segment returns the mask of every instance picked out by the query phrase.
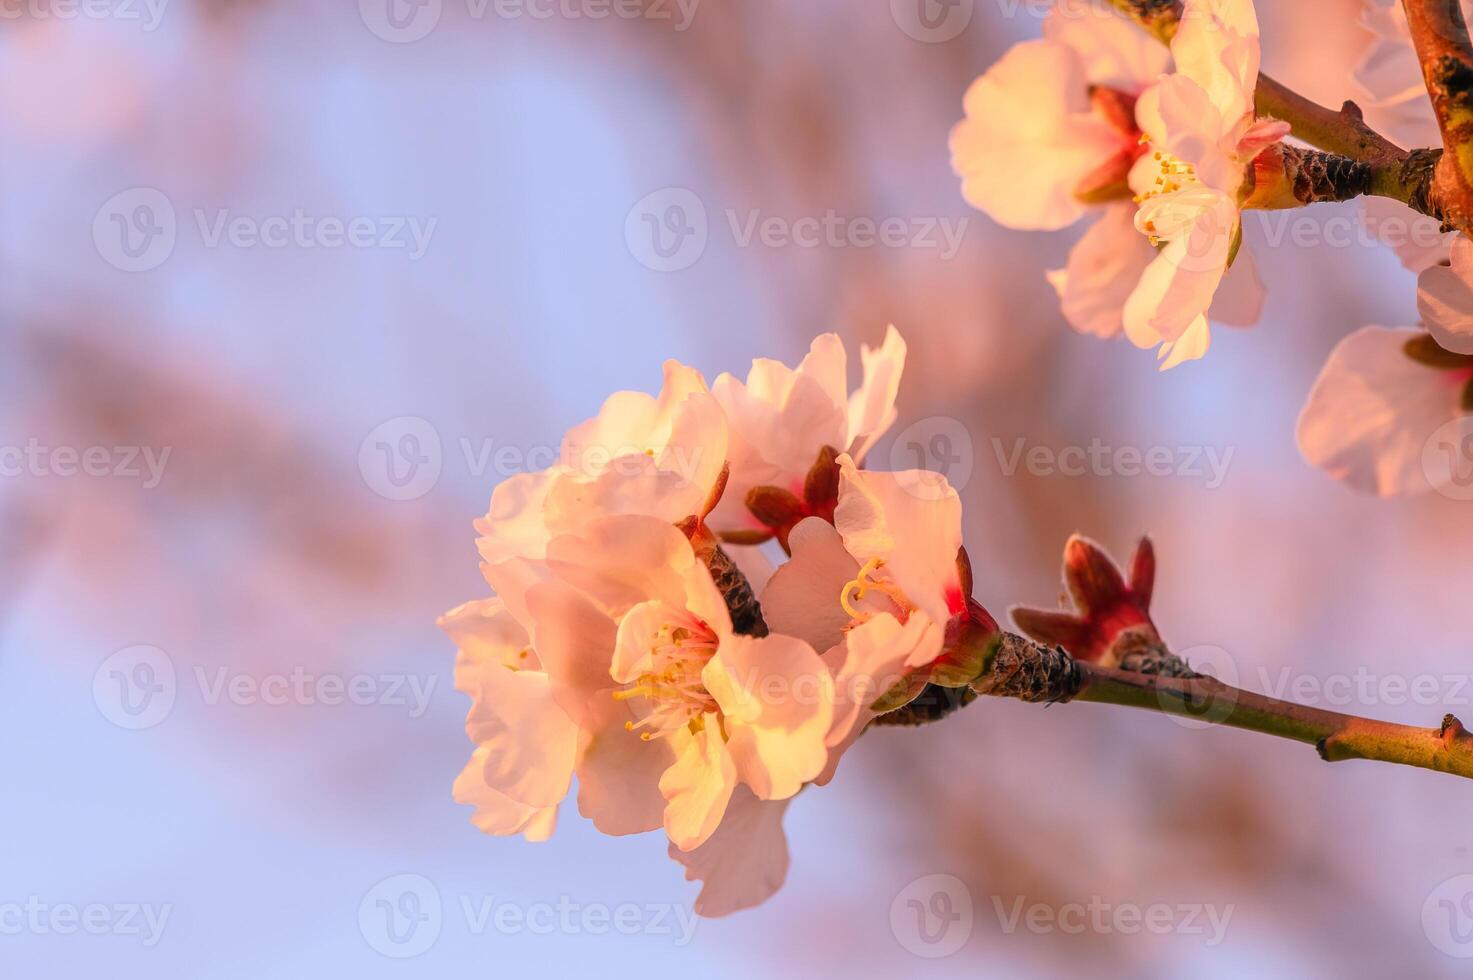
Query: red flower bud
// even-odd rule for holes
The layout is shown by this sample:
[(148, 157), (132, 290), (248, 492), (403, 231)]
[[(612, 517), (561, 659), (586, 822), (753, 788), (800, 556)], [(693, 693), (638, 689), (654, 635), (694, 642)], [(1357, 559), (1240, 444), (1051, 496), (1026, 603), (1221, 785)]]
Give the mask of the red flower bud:
[(1128, 632), (1159, 641), (1159, 635), (1148, 613), (1156, 576), (1154, 550), (1148, 538), (1142, 539), (1131, 562), (1130, 582), (1126, 582), (1119, 568), (1099, 546), (1078, 534), (1070, 538), (1065, 550), (1064, 581), (1075, 607), (1075, 613), (1016, 607), (1010, 612), (1017, 627), (1036, 641), (1061, 646), (1075, 658), (1112, 666), (1119, 661), (1114, 647), (1121, 636)]

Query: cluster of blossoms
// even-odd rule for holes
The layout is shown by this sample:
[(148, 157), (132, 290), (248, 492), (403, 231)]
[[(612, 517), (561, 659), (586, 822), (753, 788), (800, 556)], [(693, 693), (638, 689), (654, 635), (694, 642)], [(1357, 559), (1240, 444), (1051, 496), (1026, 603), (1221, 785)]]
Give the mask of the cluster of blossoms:
[[(1259, 30), (1252, 0), (1185, 0), (1168, 48), (1104, 0), (1057, 0), (1043, 23), (1043, 38), (1017, 44), (971, 85), (965, 96), (965, 117), (950, 134), (952, 161), (967, 201), (1012, 229), (1060, 229), (1095, 214), (1062, 269), (1048, 272), (1067, 321), (1080, 332), (1107, 339), (1123, 335), (1140, 348), (1156, 348), (1163, 370), (1205, 355), (1212, 322), (1245, 327), (1257, 322), (1264, 304), (1264, 290), (1241, 232), (1244, 209), (1299, 206), (1280, 187), (1290, 125), (1255, 113), (1260, 54)], [(1346, 337), (1329, 357), (1301, 415), (1297, 437), (1306, 459), (1354, 487), (1386, 495), (1420, 491), (1432, 485), (1423, 450), (1440, 426), (1473, 413), (1473, 243), (1395, 200), (1369, 197), (1362, 203), (1368, 224), (1395, 223), (1413, 231), (1394, 246), (1405, 267), (1418, 275), (1417, 303), (1422, 328), (1367, 327)], [(1439, 130), (1400, 0), (1365, 0), (1364, 24), (1376, 39), (1355, 76), (1365, 93), (1366, 116), (1406, 146), (1439, 146)]]
[(619, 835), (664, 829), (672, 857), (704, 885), (695, 907), (709, 917), (757, 904), (781, 886), (788, 861), (781, 823), (787, 804), (805, 785), (827, 783), (846, 750), (879, 712), (903, 705), (929, 683), (943, 683), (997, 636), (997, 623), (971, 597), (958, 495), (933, 473), (866, 471), (864, 456), (892, 424), (906, 347), (893, 327), (879, 348), (863, 350), (863, 382), (849, 393), (845, 347), (833, 334), (819, 337), (796, 370), (769, 359), (755, 362), (745, 381), (723, 374), (711, 386), (692, 368), (668, 362), (660, 395), (618, 392), (589, 420), (566, 434), (558, 465), (500, 483), (478, 528), (483, 575), (496, 595), (459, 606), (440, 620), (459, 648), (455, 684), (473, 699), (466, 730), (476, 748), (454, 786), (455, 799), (475, 807), (472, 823), (487, 833), (546, 840), (576, 775), (578, 809), (602, 832)]

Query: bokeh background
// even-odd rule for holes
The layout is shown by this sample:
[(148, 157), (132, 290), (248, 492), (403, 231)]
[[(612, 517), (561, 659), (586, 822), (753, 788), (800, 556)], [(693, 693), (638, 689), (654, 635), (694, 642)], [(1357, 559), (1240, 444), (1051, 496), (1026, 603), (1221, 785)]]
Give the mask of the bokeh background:
[[(1108, 707), (981, 703), (929, 729), (874, 731), (847, 757), (841, 779), (789, 808), (790, 875), (764, 907), (675, 934), (476, 928), (464, 905), (689, 906), (694, 894), (658, 837), (603, 839), (569, 809), (550, 844), (483, 837), (449, 793), (469, 750), (439, 612), (484, 592), (470, 528), (494, 485), (620, 388), (655, 389), (664, 357), (741, 373), (754, 355), (796, 360), (818, 331), (876, 344), (892, 322), (911, 342), (898, 427), (874, 459), (913, 466), (914, 446), (937, 447), (964, 497), (979, 597), (992, 608), (1055, 602), (1063, 540), (1083, 530), (1123, 557), (1144, 532), (1159, 549), (1156, 619), (1174, 646), (1257, 690), (1296, 681), (1320, 704), (1422, 725), (1469, 706), (1473, 505), (1435, 495), (1391, 502), (1360, 498), (1300, 461), (1294, 418), (1328, 350), (1357, 325), (1414, 323), (1414, 282), (1382, 247), (1302, 248), (1248, 223), (1270, 298), (1256, 329), (1218, 330), (1208, 359), (1159, 376), (1149, 354), (1072, 333), (1042, 273), (1061, 264), (1073, 236), (1009, 233), (966, 207), (948, 165), (946, 139), (967, 84), (1016, 39), (1037, 36), (1048, 3), (998, 0), (920, 7), (915, 0), (651, 0), (611, 8), (594, 0), (521, 5), (444, 0), (135, 0), (85, 8), (55, 0), (9, 0), (0, 13), (0, 444), (48, 447), (43, 464), (0, 481), (0, 904), (169, 906), (159, 941), (0, 925), (0, 964), (13, 977), (564, 976), (1033, 976), (1075, 971), (1130, 976), (1465, 976), (1463, 919), (1438, 918), (1442, 883), (1473, 871), (1468, 784), (1408, 769), (1320, 762), (1309, 748)], [(1349, 74), (1367, 42), (1353, 2), (1261, 3), (1266, 69), (1327, 104), (1356, 94)], [(444, 902), (439, 936), (414, 959), (384, 957), (360, 925), (360, 907), (384, 879), (409, 873), (430, 881)], [(1018, 904), (1198, 907), (1231, 916), (1219, 942), (1181, 918), (1169, 935), (1005, 925)], [(1004, 465), (1019, 444), (1053, 451), (1088, 445), (1216, 453), (1227, 472), (1065, 475)], [(960, 242), (769, 244), (737, 234), (751, 220), (829, 215), (960, 228)], [(218, 678), (369, 677), (375, 704), (209, 696)], [(133, 730), (110, 687), (142, 644), (176, 671), (166, 713)], [(247, 229), (297, 214), (362, 226), (366, 244), (283, 243), (213, 235), (222, 214)], [(904, 904), (928, 875), (948, 878), (952, 955), (938, 959)], [(57, 447), (106, 449), (107, 474), (67, 474)], [(673, 223), (698, 235), (661, 254), (644, 220)], [(1327, 681), (1371, 676), (1372, 696), (1326, 701)], [(425, 465), (406, 482), (384, 468), (399, 451)], [(170, 454), (157, 481), (142, 467), (142, 450)], [(1394, 682), (1435, 677), (1421, 704)], [(423, 250), (395, 223), (431, 231)]]

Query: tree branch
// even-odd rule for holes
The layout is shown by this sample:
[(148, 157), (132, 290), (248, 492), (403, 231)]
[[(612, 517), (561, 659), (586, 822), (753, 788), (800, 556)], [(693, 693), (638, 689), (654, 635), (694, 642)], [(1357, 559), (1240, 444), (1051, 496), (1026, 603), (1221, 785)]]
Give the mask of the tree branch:
[(1449, 223), (1465, 231), (1473, 229), (1473, 46), (1459, 3), (1454, 0), (1403, 0), (1409, 28), (1443, 140), (1444, 154), (1437, 164), (1432, 199)]
[[(1042, 703), (1059, 703), (1073, 700), (1134, 707), (1255, 732), (1313, 745), (1325, 761), (1364, 759), (1411, 766), (1473, 778), (1473, 737), (1452, 714), (1446, 715), (1438, 728), (1417, 728), (1297, 704), (1239, 689), (1191, 671), (1177, 658), (1162, 650), (1130, 669), (1107, 668), (1071, 658), (1061, 650), (1006, 632), (991, 663), (970, 685), (971, 693)], [(965, 689), (945, 693), (943, 704), (893, 713), (899, 717), (881, 716), (877, 724), (921, 724), (940, 719), (971, 700)]]

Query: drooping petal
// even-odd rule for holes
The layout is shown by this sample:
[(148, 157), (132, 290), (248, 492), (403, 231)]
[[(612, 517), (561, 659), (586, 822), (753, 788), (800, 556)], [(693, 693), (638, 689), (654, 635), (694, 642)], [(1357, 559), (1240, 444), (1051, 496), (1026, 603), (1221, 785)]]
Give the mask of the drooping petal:
[(1460, 414), (1459, 403), (1466, 376), (1439, 370), (1410, 359), (1404, 352), (1407, 342), (1426, 335), (1416, 329), (1367, 326), (1344, 338), (1331, 353), (1299, 418), (1297, 434), (1300, 451), (1309, 462), (1357, 489), (1386, 496), (1425, 491), (1430, 486), (1423, 465), (1424, 446), (1437, 428)]
[(1138, 347), (1150, 347), (1162, 342), (1179, 340), (1203, 318), (1223, 277), (1236, 228), (1237, 213), (1235, 204), (1221, 197), (1210, 207), (1199, 211), (1188, 232), (1171, 239), (1149, 265), (1125, 304), (1123, 320), (1127, 337)]
[(483, 777), (489, 787), (529, 807), (540, 808), (556, 805), (567, 794), (574, 767), (577, 744), (577, 726), (553, 697), (550, 677), (541, 671), (515, 671), (493, 661), (465, 672), (464, 681), (473, 687), (473, 704), (466, 721), (467, 734), (476, 745), (487, 750)]
[(535, 808), (518, 802), (490, 787), (484, 776), (490, 750), (479, 746), (453, 784), (452, 793), (455, 802), (475, 808), (471, 818), (472, 824), (485, 833), (500, 836), (521, 834), (529, 841), (546, 841), (555, 829), (557, 807)]
[(1056, 229), (1076, 221), (1088, 207), (1074, 193), (1082, 180), (1129, 143), (1120, 132), (1090, 112), (1084, 68), (1078, 55), (1065, 45), (1043, 40), (1017, 44), (971, 86), (965, 96), (966, 118), (953, 129), (950, 138), (953, 170), (963, 178), (963, 193), (967, 201), (1007, 227), (1022, 229)]
[(1063, 314), (1072, 327), (1080, 332), (1103, 338), (1117, 337), (1123, 330), (1122, 318), (1124, 303), (1156, 253), (1147, 239), (1134, 228), (1134, 204), (1111, 204), (1072, 249), (1065, 269), (1049, 272), (1048, 277), (1059, 296)]
[(782, 820), (790, 800), (766, 801), (757, 799), (746, 787), (739, 786), (733, 794), (721, 823), (714, 834), (702, 846), (690, 851), (682, 851), (671, 843), (669, 855), (684, 866), (686, 880), (704, 882), (695, 903), (696, 913), (709, 918), (720, 917), (760, 904), (779, 889), (785, 879), (789, 863), (789, 856)]
[(660, 777), (659, 788), (667, 803), (664, 813), (664, 826), (673, 845), (683, 851), (689, 851), (704, 844), (718, 828), (737, 783), (736, 769), (721, 733), (717, 714), (707, 713), (701, 730), (679, 729), (673, 736), (675, 763)]
[(775, 634), (760, 638), (737, 636), (726, 638), (703, 672), (704, 685), (722, 708), (731, 756), (741, 778), (761, 799), (783, 799), (791, 796), (823, 770), (827, 757), (825, 739), (832, 721), (834, 705), (833, 681), (826, 666), (810, 645), (794, 637)]
[(1418, 309), (1426, 326), (1441, 347), (1456, 353), (1473, 353), (1473, 242), (1460, 236), (1452, 243), (1449, 265), (1437, 265), (1422, 271), (1418, 279)]
[(1258, 264), (1251, 250), (1245, 246), (1240, 249), (1235, 260), (1225, 273), (1217, 289), (1208, 312), (1208, 318), (1212, 321), (1231, 326), (1251, 326), (1257, 323), (1261, 317), (1266, 295), (1266, 289), (1259, 273)]

